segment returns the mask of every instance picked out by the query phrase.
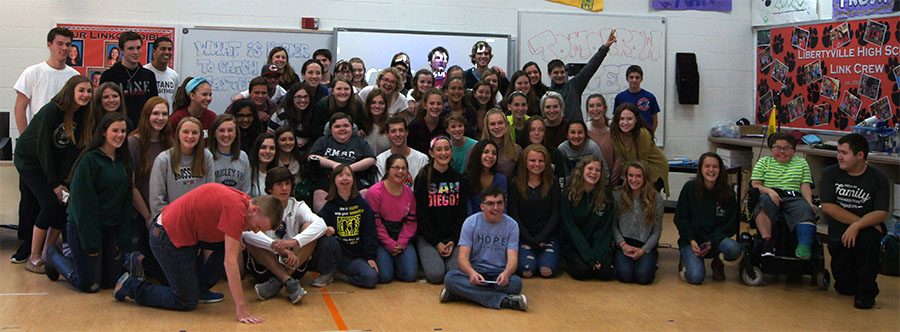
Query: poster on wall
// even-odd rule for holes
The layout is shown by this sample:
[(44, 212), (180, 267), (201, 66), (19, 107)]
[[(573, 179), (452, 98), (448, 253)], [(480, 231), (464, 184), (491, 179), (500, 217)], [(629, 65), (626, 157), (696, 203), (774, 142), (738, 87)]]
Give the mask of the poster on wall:
[[(142, 51), (145, 55), (141, 59), (141, 64), (149, 63), (152, 59), (152, 43), (156, 38), (167, 37), (175, 41), (175, 27), (169, 27), (129, 26), (61, 23), (57, 27), (65, 27), (72, 31), (74, 35), (67, 64), (92, 80), (96, 86), (103, 71), (122, 60), (122, 54), (118, 44), (118, 38), (120, 33), (128, 31), (134, 31), (143, 37)], [(174, 54), (168, 66), (174, 68)]]
[(732, 0), (701, 0), (697, 1), (685, 0), (652, 0), (652, 8), (655, 10), (687, 10), (712, 11), (731, 12), (732, 8)]
[(816, 20), (819, 18), (818, 13), (817, 0), (751, 0), (752, 26), (776, 25)]
[(769, 111), (773, 105), (777, 106), (779, 123), (788, 127), (849, 131), (851, 127), (872, 116), (887, 120), (890, 127), (900, 122), (900, 17), (886, 17), (873, 20), (856, 20), (776, 28), (757, 32), (757, 68), (756, 123), (766, 124)]
[(875, 15), (886, 14), (900, 10), (900, 1), (892, 0), (868, 0), (864, 1), (854, 0), (832, 0), (832, 18), (836, 19)]

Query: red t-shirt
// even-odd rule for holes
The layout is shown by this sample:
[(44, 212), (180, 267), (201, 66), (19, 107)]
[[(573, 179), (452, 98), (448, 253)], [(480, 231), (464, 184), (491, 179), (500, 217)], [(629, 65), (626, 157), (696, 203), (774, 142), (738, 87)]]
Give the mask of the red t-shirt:
[[(203, 138), (208, 138), (207, 132), (212, 126), (217, 116), (216, 113), (206, 109), (201, 114), (198, 120), (200, 120), (202, 126), (201, 130), (204, 133)], [(170, 115), (169, 119), (169, 123), (171, 126), (173, 134), (177, 139), (177, 133), (175, 131), (179, 122), (184, 118), (190, 115), (186, 108), (175, 111), (175, 112)]]
[(217, 183), (207, 183), (194, 189), (163, 208), (162, 213), (162, 223), (172, 242), (177, 247), (183, 247), (195, 245), (200, 241), (212, 243), (225, 241), (225, 234), (240, 242), (246, 220), (247, 210), (250, 200), (248, 195), (236, 189)]

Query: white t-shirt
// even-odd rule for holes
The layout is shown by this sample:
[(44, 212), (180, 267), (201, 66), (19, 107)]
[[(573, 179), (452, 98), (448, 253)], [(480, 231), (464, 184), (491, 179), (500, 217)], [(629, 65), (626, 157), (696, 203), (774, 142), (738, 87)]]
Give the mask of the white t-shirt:
[(171, 68), (167, 67), (165, 71), (159, 71), (150, 63), (143, 66), (143, 67), (153, 72), (156, 78), (158, 91), (158, 96), (167, 100), (171, 106), (173, 102), (175, 93), (177, 89), (182, 83), (179, 74)]
[(30, 102), (26, 108), (26, 114), (27, 122), (31, 122), (32, 117), (56, 95), (63, 87), (68, 79), (76, 75), (81, 75), (78, 71), (66, 65), (63, 69), (58, 70), (51, 67), (45, 62), (43, 62), (27, 67), (21, 74), (14, 85), (14, 89), (29, 98)]
[[(423, 153), (410, 148), (410, 153), (406, 157), (408, 165), (408, 173), (410, 177), (406, 180), (411, 189), (414, 180), (420, 171), (429, 161), (429, 157)], [(386, 161), (392, 154), (390, 149), (389, 149), (379, 154), (376, 158), (377, 174), (378, 180), (382, 179), (386, 171), (385, 166)]]
[[(388, 115), (392, 116), (400, 112), (407, 110), (409, 106), (406, 97), (402, 94), (397, 93), (397, 97), (391, 105), (387, 105), (387, 110)], [(361, 102), (364, 104), (368, 94), (377, 86), (371, 85), (363, 88), (357, 95)]]

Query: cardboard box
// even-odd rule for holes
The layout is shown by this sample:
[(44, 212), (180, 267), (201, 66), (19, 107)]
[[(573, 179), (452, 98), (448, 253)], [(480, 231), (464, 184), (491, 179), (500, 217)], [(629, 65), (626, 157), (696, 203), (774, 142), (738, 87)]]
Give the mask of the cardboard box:
[(753, 153), (751, 149), (729, 149), (720, 147), (716, 149), (716, 153), (723, 159), (725, 166), (729, 168), (738, 166), (748, 169), (752, 167)]
[(740, 127), (739, 125), (741, 137), (742, 136), (750, 135), (752, 134), (757, 135), (766, 133), (766, 126), (754, 125), (741, 125)]

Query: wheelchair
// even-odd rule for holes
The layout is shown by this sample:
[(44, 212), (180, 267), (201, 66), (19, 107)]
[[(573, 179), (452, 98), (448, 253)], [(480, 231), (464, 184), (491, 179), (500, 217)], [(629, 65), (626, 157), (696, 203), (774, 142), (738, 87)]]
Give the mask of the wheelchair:
[[(825, 261), (823, 240), (821, 235), (817, 234), (811, 248), (811, 259), (802, 261), (793, 254), (797, 244), (796, 234), (790, 231), (783, 215), (776, 218), (772, 218), (772, 240), (775, 247), (775, 256), (762, 256), (764, 249), (764, 244), (761, 236), (747, 232), (741, 232), (738, 240), (742, 247), (744, 256), (739, 267), (741, 279), (747, 286), (757, 286), (762, 285), (764, 275), (784, 275), (790, 278), (802, 278), (809, 275), (813, 283), (820, 290), (827, 290), (830, 284), (831, 275), (826, 268)], [(760, 194), (759, 190), (755, 188), (749, 188), (746, 209), (743, 215), (742, 219), (749, 224), (752, 231), (757, 229), (752, 212), (758, 202)], [(814, 203), (818, 204), (818, 199), (814, 197)]]

